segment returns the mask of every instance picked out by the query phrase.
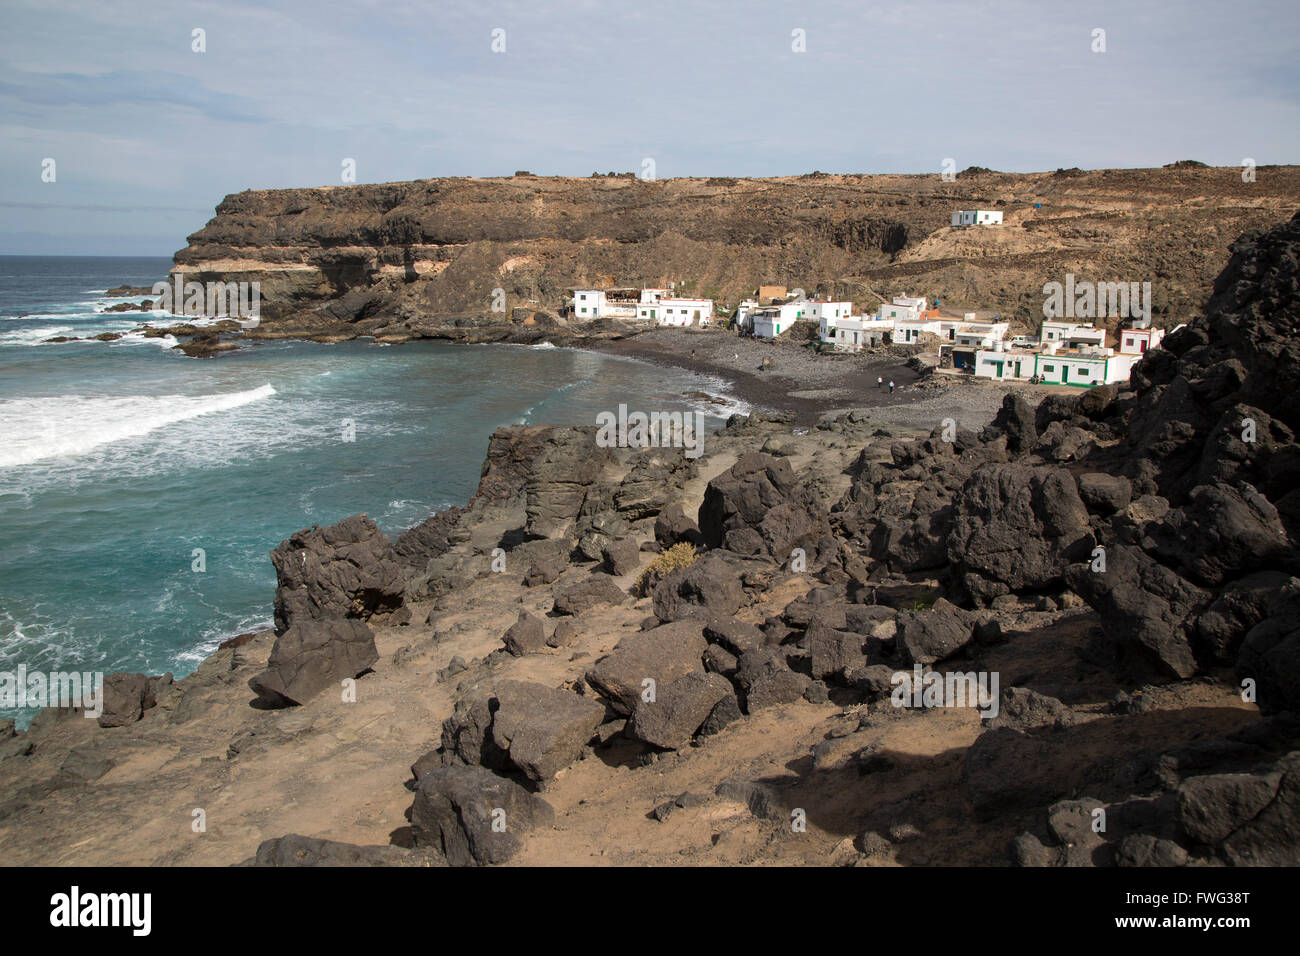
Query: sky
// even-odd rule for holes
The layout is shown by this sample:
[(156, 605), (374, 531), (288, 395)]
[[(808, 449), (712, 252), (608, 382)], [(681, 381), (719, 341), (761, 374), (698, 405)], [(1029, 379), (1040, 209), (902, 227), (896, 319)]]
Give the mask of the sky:
[(655, 176), (770, 176), (811, 172), (940, 173), (945, 159), (1006, 171), (1155, 166), (1187, 158), (1222, 166), (1300, 162), (1300, 5), (1293, 0), (1117, 0), (905, 0), (718, 0), (495, 0), (246, 2), (5, 0), (0, 1), (0, 254), (171, 255), (208, 221), (224, 195), (246, 189), (339, 185), (349, 158), (359, 184), (441, 176), (560, 175), (643, 171), (651, 158)]

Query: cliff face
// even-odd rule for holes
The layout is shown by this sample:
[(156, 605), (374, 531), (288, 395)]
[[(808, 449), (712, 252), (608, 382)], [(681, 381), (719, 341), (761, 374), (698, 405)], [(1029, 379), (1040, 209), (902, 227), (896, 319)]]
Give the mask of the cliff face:
[[(1232, 237), (1290, 214), (1300, 198), (1300, 168), (1261, 167), (1255, 183), (1243, 183), (1237, 168), (1194, 168), (1025, 174), (962, 174), (951, 184), (936, 176), (812, 175), (769, 179), (673, 179), (646, 182), (631, 177), (444, 179), (377, 185), (245, 192), (229, 196), (174, 260), (187, 279), (260, 282), (264, 322), (255, 335), (488, 337), (533, 310), (556, 311), (570, 288), (668, 284), (730, 304), (767, 281), (850, 298), (868, 310), (883, 296), (920, 293), (957, 307), (991, 309), (1032, 324), (1041, 317), (1042, 285), (1070, 273), (1101, 281), (1151, 281), (1158, 324), (1176, 324), (1201, 311)], [(1002, 209), (1007, 220), (1002, 228), (951, 229), (951, 210), (976, 206)], [(504, 289), (506, 312), (493, 312), (493, 289)]]

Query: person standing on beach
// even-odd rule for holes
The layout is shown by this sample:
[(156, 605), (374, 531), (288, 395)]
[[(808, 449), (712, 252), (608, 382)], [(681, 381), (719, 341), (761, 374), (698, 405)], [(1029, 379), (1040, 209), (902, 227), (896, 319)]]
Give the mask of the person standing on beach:
[(883, 377), (878, 377), (878, 389), (883, 390), (884, 381), (883, 383)]
[(889, 383), (889, 389), (891, 394), (894, 392), (895, 384), (892, 379)]

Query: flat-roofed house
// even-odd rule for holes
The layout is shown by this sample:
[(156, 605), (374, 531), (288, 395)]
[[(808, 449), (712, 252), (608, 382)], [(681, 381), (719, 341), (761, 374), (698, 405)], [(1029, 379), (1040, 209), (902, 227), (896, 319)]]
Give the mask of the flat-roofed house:
[(892, 320), (883, 320), (874, 315), (860, 315), (837, 319), (833, 325), (828, 325), (823, 318), (820, 338), (822, 342), (833, 345), (843, 351), (858, 352), (863, 346), (883, 344), (891, 338), (894, 324)]
[(750, 319), (753, 335), (758, 338), (774, 339), (784, 332), (793, 324), (793, 320), (783, 321), (782, 308), (774, 306), (756, 308), (750, 312)]
[(1020, 348), (1009, 348), (1005, 349), (995, 346), (994, 348), (976, 350), (974, 372), (976, 376), (1000, 380), (1027, 380), (1036, 374), (1037, 352)]
[(1139, 360), (1139, 356), (1120, 354), (1109, 348), (1087, 348), (1078, 350), (1056, 350), (1051, 352), (1044, 350), (1037, 354), (1035, 374), (1042, 376), (1044, 383), (1087, 387), (1124, 381), (1128, 380), (1133, 365)]
[(595, 319), (601, 317), (605, 304), (605, 292), (601, 290), (573, 290), (573, 310), (574, 316), (580, 319)]
[(1069, 348), (1076, 348), (1089, 345), (1099, 347), (1105, 347), (1105, 330), (1096, 328), (1090, 323), (1082, 323), (1054, 320), (1043, 320), (1040, 333), (1040, 341), (1044, 347), (1054, 344)]
[(808, 300), (805, 305), (803, 318), (816, 319), (819, 323), (819, 331), (822, 341), (828, 341), (834, 338), (834, 334), (837, 322), (847, 319), (852, 315), (852, 303), (847, 301), (835, 302), (824, 300)]
[[(963, 322), (952, 329), (950, 340), (954, 368), (975, 371), (979, 368), (977, 353), (983, 350), (1001, 349), (1010, 323), (1002, 322)], [(968, 313), (972, 318), (975, 313)]]
[(1118, 330), (1120, 354), (1142, 355), (1150, 348), (1158, 347), (1165, 334), (1165, 330), (1152, 328), (1138, 329), (1129, 328)]
[(975, 209), (971, 210), (957, 210), (952, 213), (951, 226), (960, 227), (980, 225), (985, 226), (1000, 225), (1003, 221), (1003, 215), (1002, 211), (983, 209)]
[(657, 325), (682, 327), (694, 324), (701, 327), (708, 326), (713, 318), (713, 301), (709, 299), (689, 298), (661, 297), (654, 302), (638, 304), (637, 317), (643, 320), (654, 321)]

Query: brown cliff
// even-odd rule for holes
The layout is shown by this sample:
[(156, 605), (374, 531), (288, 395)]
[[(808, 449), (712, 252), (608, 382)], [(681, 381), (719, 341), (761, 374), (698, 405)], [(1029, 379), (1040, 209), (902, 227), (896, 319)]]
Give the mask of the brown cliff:
[[(694, 178), (642, 181), (632, 177), (437, 179), (402, 183), (245, 192), (225, 197), (212, 220), (175, 257), (175, 269), (196, 280), (259, 281), (264, 321), (251, 338), (303, 335), (329, 339), (378, 334), (395, 341), (424, 336), (479, 340), (505, 337), (512, 328), (537, 334), (560, 307), (569, 288), (677, 284), (730, 306), (763, 281), (851, 298), (870, 311), (882, 295), (922, 294), (957, 308), (992, 309), (1032, 327), (1041, 316), (1042, 285), (1072, 272), (1082, 280), (1152, 282), (1156, 325), (1173, 326), (1200, 312), (1233, 237), (1291, 215), (1300, 199), (1300, 167), (1260, 167), (1254, 183), (1243, 183), (1237, 167), (1018, 173), (975, 172), (945, 183), (939, 175), (813, 175), (764, 179)], [(1006, 223), (1000, 228), (952, 229), (951, 210), (974, 206), (1001, 209)], [(505, 313), (492, 311), (493, 290), (505, 292)]]

